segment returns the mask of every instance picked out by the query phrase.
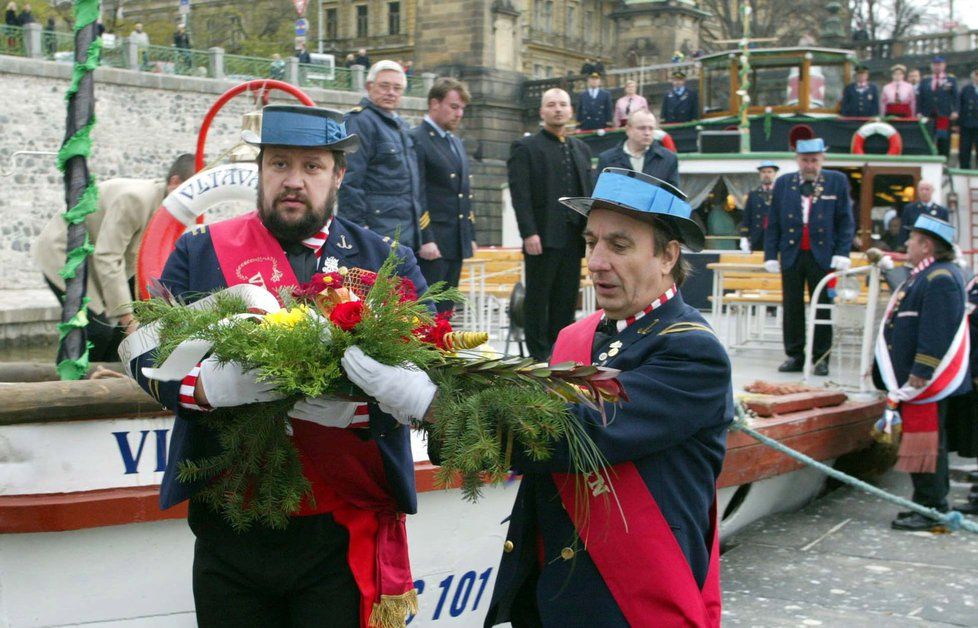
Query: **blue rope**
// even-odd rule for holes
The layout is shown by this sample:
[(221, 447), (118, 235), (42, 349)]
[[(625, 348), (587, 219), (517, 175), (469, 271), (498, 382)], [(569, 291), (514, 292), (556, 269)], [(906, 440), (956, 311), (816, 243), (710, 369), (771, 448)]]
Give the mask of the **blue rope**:
[(892, 494), (872, 485), (834, 469), (755, 430), (747, 425), (747, 417), (742, 404), (736, 403), (736, 419), (731, 428), (747, 434), (764, 444), (801, 462), (818, 470), (839, 481), (867, 492), (875, 496), (933, 519), (944, 525), (951, 531), (962, 529), (978, 534), (978, 524), (966, 518), (958, 511), (950, 511), (945, 513), (929, 508)]

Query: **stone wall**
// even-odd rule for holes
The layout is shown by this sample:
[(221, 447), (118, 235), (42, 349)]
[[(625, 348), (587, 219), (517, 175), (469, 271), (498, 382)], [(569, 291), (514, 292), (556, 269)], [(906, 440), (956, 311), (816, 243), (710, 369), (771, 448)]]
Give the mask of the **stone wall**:
[[(45, 287), (30, 252), (33, 242), (50, 217), (65, 210), (64, 188), (54, 157), (63, 139), (66, 113), (64, 95), (68, 86), (71, 66), (52, 62), (0, 56), (0, 187), (0, 290), (25, 290)], [(234, 82), (210, 79), (169, 76), (103, 68), (96, 72), (97, 121), (93, 136), (94, 145), (89, 167), (99, 180), (117, 177), (162, 178), (173, 159), (181, 152), (194, 152), (199, 126), (207, 110)], [(251, 96), (242, 94), (226, 105), (211, 126), (206, 145), (206, 159), (214, 159), (238, 142), (242, 116), (254, 107)], [(360, 94), (312, 89), (306, 91), (317, 104), (343, 110), (353, 107), (360, 99)], [(421, 120), (424, 99), (405, 98), (402, 113), (413, 124)], [(50, 155), (12, 155), (17, 151), (48, 151)], [(499, 189), (489, 181), (481, 185)], [(288, 102), (292, 97), (283, 95), (282, 102)]]

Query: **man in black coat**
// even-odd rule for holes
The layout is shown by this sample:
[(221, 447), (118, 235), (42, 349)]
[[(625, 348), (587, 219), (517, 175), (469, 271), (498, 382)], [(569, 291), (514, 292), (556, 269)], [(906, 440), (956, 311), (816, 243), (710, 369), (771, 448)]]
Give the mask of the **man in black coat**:
[(656, 117), (646, 109), (630, 113), (625, 128), (627, 139), (620, 145), (602, 152), (599, 156), (598, 167), (599, 174), (607, 167), (617, 167), (637, 171), (660, 179), (679, 188), (678, 160), (676, 155), (655, 141)]
[(933, 217), (948, 221), (949, 217), (948, 209), (932, 201), (935, 189), (933, 183), (921, 179), (917, 186), (916, 201), (908, 204), (903, 208), (901, 215), (901, 246), (905, 246), (913, 226), (921, 214), (927, 214)]
[(959, 162), (962, 169), (971, 169), (973, 149), (978, 149), (978, 67), (971, 71), (971, 83), (960, 90), (959, 101), (959, 116), (958, 121), (960, 129)]
[(663, 100), (660, 118), (663, 123), (677, 123), (688, 122), (699, 118), (699, 109), (698, 94), (686, 87), (686, 74), (681, 70), (676, 70), (672, 75), (672, 83), (673, 87), (666, 95)]
[(606, 128), (613, 125), (614, 107), (610, 91), (601, 88), (601, 75), (594, 71), (587, 78), (587, 89), (579, 95), (577, 111), (580, 130), (594, 130)]
[(767, 224), (772, 202), (773, 185), (780, 167), (774, 161), (764, 161), (758, 168), (760, 183), (758, 187), (750, 191), (745, 205), (743, 218), (740, 230), (740, 250), (746, 253), (764, 250), (764, 234)]
[[(419, 178), (424, 183), (425, 195), (422, 200), (424, 209), (420, 219), (423, 245), (419, 251), (419, 266), (429, 285), (443, 280), (451, 286), (458, 286), (463, 259), (471, 257), (476, 246), (474, 239), (474, 216), (471, 210), (471, 195), (468, 159), (461, 141), (455, 134), (470, 98), (469, 92), (464, 84), (452, 78), (442, 78), (435, 83), (428, 93), (428, 112), (424, 117), (424, 121), (409, 132), (413, 139), (418, 164)], [(437, 304), (439, 312), (450, 311), (454, 305), (449, 302), (441, 302)]]
[(869, 70), (864, 66), (859, 66), (856, 70), (856, 81), (846, 86), (844, 90), (840, 111), (840, 116), (851, 117), (873, 117), (879, 115), (880, 106), (879, 91), (877, 86), (869, 81)]
[(953, 74), (947, 72), (946, 63), (943, 56), (937, 55), (932, 60), (932, 74), (926, 77), (921, 81), (917, 105), (917, 115), (928, 118), (929, 129), (937, 145), (938, 153), (946, 157), (950, 155), (951, 135), (952, 127), (958, 117), (958, 90), (957, 81)]
[(579, 287), (584, 246), (582, 234), (585, 218), (558, 202), (561, 197), (588, 196), (592, 187), (590, 150), (578, 139), (565, 136), (565, 128), (573, 116), (570, 96), (563, 90), (554, 88), (545, 92), (541, 100), (540, 115), (543, 125), (542, 131), (513, 143), (507, 164), (510, 192), (523, 244), (526, 284), (526, 297), (524, 303), (524, 327), (528, 350), (534, 358), (542, 361), (548, 358), (559, 331), (573, 321)]

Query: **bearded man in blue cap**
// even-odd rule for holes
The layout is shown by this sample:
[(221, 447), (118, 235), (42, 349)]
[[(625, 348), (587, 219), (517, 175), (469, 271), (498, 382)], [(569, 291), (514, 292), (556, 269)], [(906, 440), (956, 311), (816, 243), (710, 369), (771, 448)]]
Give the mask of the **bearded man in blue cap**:
[[(902, 426), (896, 469), (910, 473), (913, 485), (913, 501), (925, 507), (947, 512), (949, 486), (946, 423), (949, 398), (969, 392), (972, 384), (969, 378), (969, 337), (964, 280), (959, 268), (954, 262), (955, 229), (946, 221), (923, 213), (914, 224), (907, 245), (908, 262), (912, 267), (909, 277), (895, 290), (884, 315), (875, 349), (874, 380), (879, 388), (887, 392), (887, 408), (882, 429), (892, 429), (898, 415)], [(912, 531), (929, 530), (936, 525), (931, 519), (913, 511), (900, 512), (890, 526), (895, 529)]]
[[(417, 601), (408, 561), (404, 515), (416, 512), (415, 480), (409, 435), (409, 420), (424, 417), (436, 388), (420, 370), (382, 366), (352, 346), (343, 359), (344, 370), (374, 401), (365, 404), (323, 397), (299, 401), (289, 413), (292, 436), (315, 500), (304, 500), (284, 530), (255, 527), (240, 533), (208, 505), (192, 499), (187, 520), (196, 537), (193, 573), (196, 620), (201, 627), (282, 626), (367, 626), (379, 607), (388, 616), (387, 603), (405, 609)], [(358, 149), (359, 139), (346, 133), (341, 112), (297, 105), (264, 107), (261, 136), (245, 130), (242, 139), (260, 147), (257, 211), (197, 228), (179, 238), (159, 280), (177, 297), (188, 301), (241, 282), (258, 284), (271, 292), (309, 282), (316, 272), (335, 272), (340, 266), (377, 271), (391, 251), (390, 240), (335, 216), (337, 192), (343, 180), (347, 154)], [(207, 357), (179, 382), (148, 381), (141, 368), (153, 366), (156, 348), (123, 359), (140, 386), (176, 415), (160, 497), (161, 508), (167, 509), (192, 497), (202, 484), (179, 482), (178, 464), (219, 454), (217, 437), (196, 419), (211, 410), (280, 399), (282, 395), (240, 364)], [(421, 294), (427, 285), (408, 246), (395, 249), (401, 258), (398, 274), (411, 280)]]
[(724, 460), (726, 431), (733, 414), (730, 361), (716, 336), (697, 310), (684, 303), (679, 290), (689, 270), (680, 247), (701, 250), (705, 237), (690, 217), (691, 209), (682, 193), (661, 180), (633, 171), (610, 167), (602, 172), (591, 197), (562, 198), (562, 204), (588, 217), (584, 235), (588, 252), (588, 266), (600, 311), (561, 330), (553, 350), (552, 362), (573, 361), (617, 368), (629, 400), (605, 411), (615, 418), (604, 425), (599, 412), (576, 403), (567, 406), (613, 468), (606, 476), (568, 476), (568, 452), (559, 446), (551, 459), (540, 463), (514, 449), (514, 468), (523, 473), (485, 626), (511, 621), (514, 626), (720, 626), (720, 596), (715, 485)]
[[(810, 298), (818, 282), (831, 270), (844, 271), (851, 265), (849, 254), (855, 227), (851, 208), (850, 189), (847, 177), (839, 172), (823, 169), (825, 145), (821, 138), (798, 140), (796, 147), (798, 172), (782, 174), (775, 182), (769, 219), (764, 241), (765, 269), (772, 273), (781, 273), (783, 298), (783, 342), (788, 359), (777, 368), (781, 372), (802, 372), (805, 360), (805, 306), (804, 294), (806, 287)], [(828, 355), (832, 342), (832, 334), (830, 325), (818, 324), (815, 328), (812, 359), (815, 363), (814, 374), (828, 375)], [(829, 311), (823, 308), (818, 314), (818, 319), (829, 319)], [(829, 304), (828, 294), (823, 289), (819, 303)]]

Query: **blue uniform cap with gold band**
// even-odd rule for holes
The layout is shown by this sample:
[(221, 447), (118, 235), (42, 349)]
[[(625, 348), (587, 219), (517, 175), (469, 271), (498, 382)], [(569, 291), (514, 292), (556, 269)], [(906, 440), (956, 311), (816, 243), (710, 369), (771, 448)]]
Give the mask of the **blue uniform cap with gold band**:
[(606, 168), (600, 174), (591, 197), (565, 197), (559, 199), (562, 204), (585, 216), (594, 208), (607, 209), (642, 221), (663, 224), (672, 232), (672, 236), (693, 251), (703, 250), (706, 239), (701, 228), (690, 218), (692, 209), (683, 192), (666, 182), (640, 172), (619, 168)]
[(956, 237), (956, 230), (950, 223), (946, 221), (927, 214), (921, 214), (912, 226), (912, 230), (916, 231), (920, 231), (937, 238), (943, 241), (953, 248)]
[(262, 109), (261, 137), (249, 130), (242, 131), (241, 136), (246, 143), (261, 146), (282, 146), (302, 148), (319, 148), (348, 153), (355, 152), (359, 146), (359, 139), (356, 134), (348, 135), (341, 112), (325, 108), (296, 105), (269, 105)]
[(780, 168), (775, 162), (767, 160), (768, 161), (762, 161), (760, 165), (756, 168), (759, 170), (766, 168), (772, 168), (778, 172)]
[(822, 138), (813, 138), (811, 139), (799, 139), (796, 143), (796, 154), (809, 154), (822, 153), (826, 152), (826, 146)]

